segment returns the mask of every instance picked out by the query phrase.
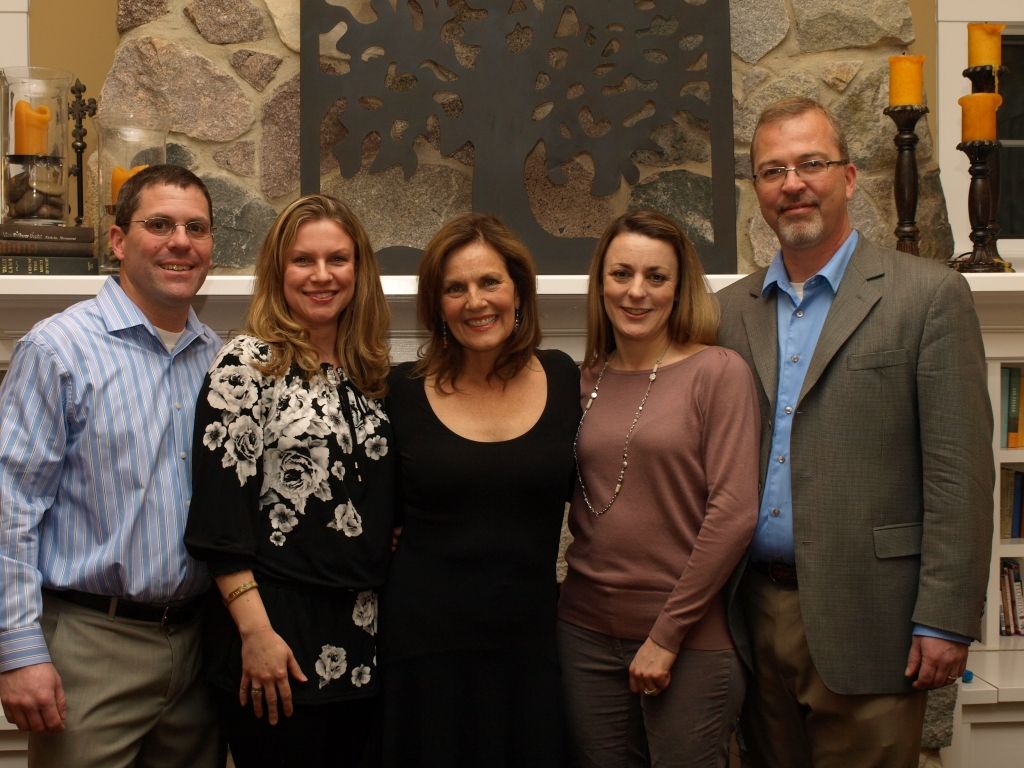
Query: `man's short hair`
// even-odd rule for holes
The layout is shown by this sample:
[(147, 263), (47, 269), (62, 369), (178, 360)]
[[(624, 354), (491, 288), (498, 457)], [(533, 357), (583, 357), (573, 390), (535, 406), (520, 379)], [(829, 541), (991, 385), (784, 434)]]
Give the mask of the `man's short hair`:
[(150, 186), (163, 185), (175, 186), (181, 188), (195, 187), (201, 191), (206, 199), (211, 227), (213, 223), (213, 208), (211, 196), (204, 182), (193, 172), (183, 167), (169, 164), (160, 164), (146, 167), (126, 180), (119, 191), (114, 223), (124, 231), (127, 231), (139, 205), (142, 190)]
[(846, 137), (838, 121), (831, 111), (815, 100), (807, 97), (797, 96), (783, 99), (770, 104), (762, 111), (754, 130), (753, 136), (750, 143), (750, 157), (752, 170), (756, 172), (756, 162), (754, 156), (754, 148), (757, 135), (762, 126), (798, 117), (813, 111), (817, 111), (823, 115), (833, 130), (835, 142), (840, 154), (840, 159), (850, 160), (849, 146)]

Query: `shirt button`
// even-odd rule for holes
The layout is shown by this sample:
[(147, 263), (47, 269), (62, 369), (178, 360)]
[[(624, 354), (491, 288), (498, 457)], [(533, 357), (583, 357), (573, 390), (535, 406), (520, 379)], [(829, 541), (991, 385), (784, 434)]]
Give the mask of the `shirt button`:
[(179, 455), (182, 460), (186, 460), (187, 459), (187, 455), (185, 451), (179, 453)]
[(801, 309), (797, 309), (799, 310), (796, 310), (795, 314), (797, 318), (801, 318), (804, 317), (804, 311)]
[(793, 408), (789, 406), (785, 406), (787, 407), (784, 407), (784, 413), (788, 415), (793, 413)]
[(177, 410), (181, 410), (182, 406), (182, 404), (180, 403), (176, 403), (175, 402), (174, 407)]
[(770, 510), (770, 515), (773, 517), (777, 517), (781, 514), (781, 510), (778, 508), (774, 508)]
[(779, 455), (777, 458), (777, 462), (781, 464), (785, 463), (786, 459), (784, 455)]
[(794, 363), (798, 363), (800, 359), (799, 355), (798, 355), (793, 354), (790, 358), (791, 362)]

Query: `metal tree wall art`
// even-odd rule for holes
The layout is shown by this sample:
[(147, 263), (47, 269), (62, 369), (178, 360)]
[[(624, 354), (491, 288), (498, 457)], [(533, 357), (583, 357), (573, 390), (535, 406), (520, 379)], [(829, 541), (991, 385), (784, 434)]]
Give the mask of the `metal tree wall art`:
[[(688, 118), (707, 128), (711, 144), (713, 246), (701, 255), (709, 272), (730, 272), (735, 270), (735, 217), (728, 3), (723, 0), (620, 0), (576, 2), (545, 0), (475, 0), (371, 0), (372, 20), (321, 0), (303, 0), (301, 67), (301, 171), (303, 192), (319, 190), (321, 136), (340, 136), (333, 148), (342, 176), (350, 177), (363, 170), (369, 139), (379, 146), (368, 169), (374, 172), (400, 166), (408, 180), (419, 164), (414, 146), (418, 137), (433, 137), (442, 155), (473, 156), (473, 209), (499, 214), (530, 246), (542, 273), (584, 273), (595, 243), (592, 239), (559, 237), (543, 229), (533, 215), (524, 176), (524, 161), (542, 143), (549, 181), (564, 184), (566, 164), (585, 154), (594, 168), (591, 194), (603, 197), (639, 180), (638, 151), (659, 149), (651, 137), (657, 129)], [(341, 25), (345, 30), (336, 45), (349, 70), (339, 75), (320, 65), (320, 37)], [(390, 273), (412, 272), (419, 254), (403, 247), (381, 251), (383, 268)]]

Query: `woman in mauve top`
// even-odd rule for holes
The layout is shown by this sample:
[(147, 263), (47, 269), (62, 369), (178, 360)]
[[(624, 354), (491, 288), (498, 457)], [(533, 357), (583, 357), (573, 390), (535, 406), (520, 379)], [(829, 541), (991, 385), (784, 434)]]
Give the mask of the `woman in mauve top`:
[(752, 375), (738, 354), (713, 345), (719, 316), (695, 250), (676, 223), (657, 211), (641, 210), (616, 218), (601, 238), (590, 271), (587, 343), (580, 388), (584, 412), (575, 443), (579, 475), (569, 517), (574, 540), (567, 552), (568, 573), (560, 594), (558, 640), (573, 747), (580, 768), (613, 768), (637, 764), (664, 766), (726, 766), (729, 740), (744, 694), (743, 672), (727, 626), (725, 586), (747, 547), (757, 521), (759, 419)]

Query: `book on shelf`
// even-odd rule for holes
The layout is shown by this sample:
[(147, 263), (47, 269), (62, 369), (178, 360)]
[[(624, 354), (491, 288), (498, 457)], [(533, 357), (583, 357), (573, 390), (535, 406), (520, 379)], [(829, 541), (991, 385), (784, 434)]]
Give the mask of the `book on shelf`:
[(1021, 447), (1019, 434), (1021, 395), (1021, 367), (1008, 367), (1009, 376), (1005, 428), (1007, 436), (1007, 448), (1014, 448)]
[(1001, 466), (1000, 471), (1000, 522), (999, 535), (1001, 539), (1011, 539), (1014, 492), (1015, 470), (1008, 466)]
[(1005, 450), (1008, 447), (1007, 442), (1007, 429), (1009, 394), (1009, 367), (1001, 367), (1000, 372), (1000, 418), (997, 424), (997, 427), (1000, 438), (1000, 447)]
[(93, 227), (4, 223), (0, 225), (0, 239), (58, 242), (95, 242), (95, 231)]
[(1000, 633), (1007, 636), (1018, 634), (1011, 579), (1007, 562), (1002, 560), (1000, 566), (1000, 580), (1001, 612), (1003, 628)]
[(0, 255), (0, 275), (99, 275), (98, 261), (95, 257), (73, 256), (17, 255)]
[(1020, 538), (1022, 526), (1022, 505), (1024, 505), (1024, 471), (1016, 470), (1014, 473), (1014, 485), (1012, 506), (1011, 513), (1011, 527), (1010, 538)]
[(1022, 580), (1019, 562), (1015, 560), (1010, 560), (1010, 573), (1015, 609), (1015, 619), (1018, 630), (1018, 634), (1024, 635), (1024, 585), (1022, 585)]
[(81, 242), (75, 241), (63, 242), (36, 240), (0, 239), (0, 255), (66, 256), (92, 257), (94, 253), (94, 244), (90, 242)]

